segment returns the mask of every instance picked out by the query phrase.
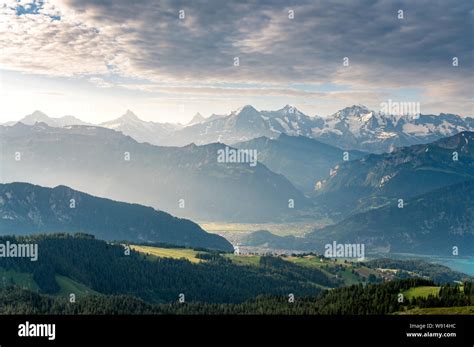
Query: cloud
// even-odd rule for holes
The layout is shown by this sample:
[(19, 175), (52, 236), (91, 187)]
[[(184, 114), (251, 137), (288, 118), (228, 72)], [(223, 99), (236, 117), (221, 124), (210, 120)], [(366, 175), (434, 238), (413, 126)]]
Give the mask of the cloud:
[(92, 77), (88, 79), (88, 81), (100, 88), (110, 88), (114, 85), (113, 84), (108, 82), (101, 78), (97, 77)]
[[(86, 78), (100, 87), (111, 87), (111, 76), (145, 80), (159, 93), (167, 83), (182, 84), (183, 92), (197, 84), (229, 83), (262, 84), (275, 86), (267, 93), (292, 92), (287, 86), (291, 83), (331, 83), (347, 86), (353, 91), (376, 92), (381, 88), (402, 88), (419, 87), (427, 89), (422, 97), (447, 99), (450, 90), (455, 90), (457, 108), (465, 111), (472, 107), (473, 62), (472, 19), (474, 11), (472, 1), (448, 1), (435, 4), (428, 0), (395, 2), (381, 1), (334, 1), (328, 2), (279, 0), (251, 2), (207, 0), (183, 1), (166, 0), (162, 1), (62, 0), (45, 0), (36, 13), (17, 14), (18, 2), (5, 0), (0, 7), (0, 28), (1, 68), (29, 73)], [(453, 67), (451, 63), (454, 56), (459, 58), (459, 67)], [(404, 19), (397, 19), (398, 9), (404, 10)], [(351, 62), (347, 68), (342, 65), (344, 56)], [(293, 10), (296, 17), (289, 19), (288, 10)], [(234, 57), (239, 57), (240, 66), (234, 66)], [(179, 19), (180, 11), (184, 11), (185, 19)], [(193, 90), (197, 94), (202, 94), (202, 90)], [(28, 6), (28, 1), (23, 1), (22, 6)]]

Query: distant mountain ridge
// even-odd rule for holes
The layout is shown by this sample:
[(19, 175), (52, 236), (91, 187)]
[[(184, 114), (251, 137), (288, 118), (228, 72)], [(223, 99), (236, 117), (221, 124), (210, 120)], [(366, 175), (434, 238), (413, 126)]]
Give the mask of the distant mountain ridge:
[(403, 208), (399, 208), (397, 203), (355, 214), (335, 224), (316, 230), (301, 237), (275, 235), (265, 231), (257, 231), (243, 237), (239, 242), (243, 246), (276, 249), (295, 250), (323, 254), (326, 245), (335, 242), (339, 244), (363, 244), (366, 256), (378, 256), (389, 253), (418, 254), (445, 256), (453, 256), (453, 247), (457, 247), (458, 255), (462, 257), (472, 255), (474, 251), (474, 179), (438, 189), (406, 200)]
[[(183, 147), (161, 147), (139, 142), (119, 132), (96, 126), (73, 126), (62, 128), (48, 127), (44, 122), (29, 126), (19, 123), (13, 126), (0, 126), (0, 154), (2, 158), (2, 182), (24, 181), (45, 186), (54, 186), (62, 184), (87, 193), (116, 200), (139, 203), (169, 212), (174, 215), (200, 221), (274, 221), (298, 215), (299, 211), (311, 205), (310, 201), (283, 176), (276, 174), (259, 162), (254, 167), (248, 163), (218, 162), (218, 151), (227, 148), (224, 144), (216, 143), (202, 146), (190, 145)], [(289, 199), (294, 200), (294, 208), (289, 208)], [(15, 158), (16, 152), (21, 153), (21, 161)]]
[(173, 132), (181, 128), (182, 126), (178, 124), (166, 123), (159, 123), (148, 121), (143, 121), (131, 111), (127, 109), (127, 112), (119, 118), (99, 124), (101, 126), (110, 129), (122, 132), (122, 133), (135, 139), (140, 142), (146, 142), (152, 144), (158, 144), (163, 142)]
[(188, 126), (201, 123), (207, 120), (205, 119), (207, 118), (203, 117), (199, 112), (194, 115), (194, 117), (185, 125)]
[(317, 124), (322, 124), (322, 121), (310, 117), (305, 115), (295, 108), (289, 105), (277, 111), (257, 111), (252, 105), (247, 105), (237, 110), (232, 112), (227, 116), (210, 119), (206, 121), (186, 127), (175, 132), (172, 137), (164, 144), (169, 145), (184, 145), (191, 142), (198, 144), (204, 144), (214, 142), (221, 142), (229, 144), (251, 140), (251, 139), (264, 136), (270, 138), (276, 138), (282, 133), (295, 136), (300, 135), (311, 137), (311, 128)]
[(162, 242), (176, 245), (233, 251), (233, 246), (221, 236), (206, 233), (196, 224), (189, 220), (176, 218), (164, 212), (155, 210), (149, 207), (110, 200), (96, 197), (77, 191), (65, 186), (58, 186), (54, 188), (47, 188), (25, 183), (13, 183), (9, 184), (0, 184), (0, 235), (25, 235), (30, 233), (81, 232), (92, 234), (102, 239), (137, 242)]
[[(463, 131), (474, 131), (474, 118), (442, 113), (438, 115), (393, 115), (371, 110), (361, 104), (347, 107), (325, 118), (317, 116), (309, 117), (290, 104), (276, 111), (259, 111), (249, 104), (226, 115), (211, 115), (208, 119), (197, 113), (191, 121), (184, 126), (179, 124), (141, 121), (130, 109), (122, 117), (99, 124), (101, 126), (120, 131), (138, 141), (157, 145), (182, 146), (194, 143), (199, 145), (220, 142), (231, 145), (238, 142), (244, 142), (260, 137), (276, 138), (281, 134), (293, 136), (305, 136), (347, 150), (358, 150), (375, 153), (388, 152), (397, 147), (428, 143), (444, 137), (451, 136)], [(88, 124), (69, 116), (57, 119), (50, 118), (37, 110), (33, 115), (26, 117), (21, 121), (32, 126), (35, 122), (43, 122), (51, 126), (84, 125)], [(15, 122), (10, 122), (6, 125), (11, 125)]]
[(460, 256), (472, 255), (474, 251), (474, 178), (457, 184), (447, 186), (407, 200), (402, 208), (395, 204), (353, 215), (335, 225), (331, 225), (306, 235), (307, 242), (313, 240), (320, 244), (325, 242), (352, 243), (364, 243), (366, 251), (372, 252), (413, 253), (447, 255), (453, 256), (453, 246), (457, 247)]
[(445, 186), (474, 178), (474, 132), (463, 132), (453, 136), (441, 139), (431, 143), (398, 148), (391, 153), (378, 154), (372, 154), (362, 158), (338, 164), (327, 178), (318, 182), (315, 192), (315, 201), (325, 204), (328, 209), (333, 209), (342, 213), (346, 216), (354, 212), (366, 210), (383, 205), (391, 201), (400, 199), (405, 200)]
[(373, 111), (362, 105), (356, 105), (345, 108), (326, 118), (323, 127), (313, 129), (313, 137), (327, 143), (348, 149), (358, 149), (377, 153), (390, 151), (397, 147), (401, 147), (432, 142), (441, 138), (451, 136), (463, 131), (474, 130), (474, 118), (462, 118), (457, 115), (450, 114), (430, 115), (406, 115), (396, 116)]
[[(37, 110), (31, 114), (26, 116), (19, 121), (17, 121), (27, 125), (33, 125), (37, 123), (44, 123), (52, 127), (61, 127), (73, 125), (91, 125), (91, 124), (83, 121), (73, 116), (65, 116), (57, 118), (53, 118), (48, 116), (44, 113)], [(18, 122), (9, 122), (5, 125), (13, 125)]]
[(258, 111), (249, 104), (233, 112), (229, 115), (187, 126), (175, 132), (172, 137), (164, 141), (164, 145), (182, 145), (192, 142), (198, 144), (203, 144), (216, 141), (232, 144), (243, 142), (260, 137), (277, 138), (280, 134), (309, 137), (330, 145), (349, 150), (357, 150), (377, 153), (388, 152), (397, 147), (428, 143), (444, 137), (451, 136), (463, 131), (474, 130), (474, 118), (469, 117), (463, 118), (454, 114), (425, 115), (421, 114), (416, 116), (406, 115), (397, 116), (373, 111), (362, 105), (354, 105), (343, 109), (325, 118), (316, 116), (309, 117), (291, 105), (287, 105), (281, 109), (274, 111)]
[(360, 151), (346, 151), (304, 136), (290, 136), (282, 133), (276, 138), (272, 139), (265, 137), (261, 137), (244, 142), (237, 143), (233, 146), (240, 148), (258, 150), (258, 160), (267, 166), (271, 170), (288, 178), (297, 188), (306, 193), (314, 191), (315, 184), (320, 180), (326, 178), (329, 174), (331, 168), (345, 160), (354, 160), (368, 154)]

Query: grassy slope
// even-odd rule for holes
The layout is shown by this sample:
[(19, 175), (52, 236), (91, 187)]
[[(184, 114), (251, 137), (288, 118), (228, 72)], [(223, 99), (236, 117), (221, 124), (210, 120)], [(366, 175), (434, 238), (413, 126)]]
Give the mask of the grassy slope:
[(421, 287), (416, 287), (408, 289), (408, 290), (403, 293), (404, 295), (407, 299), (411, 299), (415, 297), (427, 297), (430, 295), (438, 296), (440, 289), (440, 287), (434, 286), (419, 286)]
[[(39, 292), (40, 290), (33, 278), (33, 275), (29, 273), (24, 273), (13, 271), (7, 271), (0, 269), (0, 287), (1, 287), (13, 284), (17, 285), (21, 287), (35, 292)], [(55, 276), (56, 280), (60, 288), (59, 292), (54, 295), (61, 296), (67, 296), (73, 292), (76, 296), (76, 297), (80, 297), (91, 294), (99, 294), (86, 286), (71, 279), (67, 277), (63, 276)]]
[(76, 295), (76, 298), (82, 297), (94, 294), (98, 295), (99, 293), (91, 289), (86, 286), (71, 279), (67, 277), (61, 276), (55, 276), (56, 280), (60, 287), (60, 291), (55, 295), (62, 296), (68, 296), (72, 293)]
[(14, 284), (26, 289), (37, 292), (40, 290), (36, 283), (33, 279), (33, 274), (28, 273), (24, 273), (12, 271), (6, 271), (0, 268), (0, 287), (6, 286), (12, 284)]
[(417, 308), (401, 312), (397, 312), (394, 314), (405, 315), (462, 315), (474, 315), (474, 306), (463, 306), (461, 307), (449, 307), (427, 308)]
[(360, 283), (361, 279), (351, 272), (354, 268), (357, 272), (366, 277), (370, 274), (378, 275), (375, 270), (364, 267), (356, 268), (352, 262), (345, 263), (343, 259), (337, 259), (337, 261), (331, 260), (332, 261), (327, 260), (323, 261), (317, 256), (307, 256), (303, 257), (289, 257), (283, 258), (296, 264), (303, 266), (315, 267), (325, 272), (331, 276), (335, 276), (326, 269), (332, 269), (338, 266), (343, 266), (344, 270), (337, 273), (344, 281), (344, 285), (350, 285)]
[(195, 256), (200, 252), (191, 249), (177, 248), (164, 248), (147, 246), (135, 245), (130, 245), (131, 249), (135, 250), (135, 251), (149, 255), (153, 257), (158, 257), (180, 259), (184, 258), (188, 260), (193, 263), (197, 263), (203, 261)]
[[(336, 276), (328, 270), (333, 269), (337, 266), (343, 266), (343, 270), (338, 272), (338, 276), (343, 279), (345, 285), (350, 285), (362, 282), (361, 278), (352, 273), (352, 269), (354, 269), (365, 278), (370, 274), (379, 275), (376, 270), (365, 267), (354, 267), (354, 263), (348, 262), (346, 263), (341, 259), (329, 261), (327, 260), (322, 262), (318, 256), (293, 257), (290, 256), (281, 258), (292, 263), (302, 266), (312, 267), (320, 269), (331, 277)], [(147, 246), (131, 245), (131, 248), (148, 256), (154, 259), (157, 257), (165, 257), (177, 259), (183, 258), (195, 263), (204, 261), (196, 257), (197, 252), (191, 249), (173, 248), (166, 248)], [(245, 255), (225, 254), (224, 256), (233, 262), (238, 265), (246, 265), (259, 266), (260, 256), (256, 255)]]
[(260, 256), (256, 255), (243, 255), (228, 254), (224, 255), (234, 263), (238, 265), (249, 265), (258, 266), (260, 261)]

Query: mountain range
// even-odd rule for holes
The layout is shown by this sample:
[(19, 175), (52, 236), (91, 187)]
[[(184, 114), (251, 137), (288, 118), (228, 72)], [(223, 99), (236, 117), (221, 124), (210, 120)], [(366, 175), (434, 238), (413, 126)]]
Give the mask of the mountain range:
[(262, 136), (273, 138), (278, 137), (279, 134), (311, 136), (312, 127), (323, 122), (305, 115), (296, 109), (288, 105), (277, 111), (257, 111), (252, 105), (246, 105), (227, 116), (210, 119), (203, 122), (186, 127), (175, 132), (171, 138), (164, 144), (171, 145), (184, 145), (192, 142), (198, 144), (204, 144), (214, 142), (222, 142), (228, 144), (232, 144), (245, 141)]
[(188, 220), (174, 217), (164, 212), (155, 210), (153, 208), (95, 197), (72, 189), (65, 186), (58, 186), (54, 188), (47, 188), (25, 183), (0, 184), (0, 235), (26, 235), (32, 233), (74, 232), (84, 232), (106, 240), (121, 240), (133, 242), (161, 242), (175, 245), (232, 251), (234, 247), (225, 239), (217, 235), (207, 233), (196, 224)]
[(304, 136), (291, 136), (281, 133), (278, 137), (273, 139), (265, 137), (261, 137), (244, 142), (234, 144), (235, 147), (243, 149), (256, 149), (258, 153), (258, 160), (276, 173), (284, 175), (287, 178), (299, 189), (305, 193), (310, 193), (314, 191), (316, 182), (327, 177), (334, 166), (346, 160), (352, 160), (360, 158), (367, 154), (360, 151), (345, 151), (338, 148)]
[[(230, 145), (239, 142), (243, 142), (260, 137), (276, 138), (281, 134), (310, 137), (324, 143), (348, 150), (350, 149), (376, 153), (388, 152), (397, 147), (428, 143), (444, 137), (451, 136), (463, 131), (474, 130), (474, 118), (449, 114), (429, 115), (421, 114), (416, 116), (406, 115), (399, 116), (371, 110), (362, 105), (353, 105), (326, 117), (308, 116), (289, 104), (277, 111), (259, 111), (249, 104), (227, 115), (213, 115), (207, 118), (198, 113), (186, 126), (179, 124), (148, 122), (140, 119), (130, 110), (117, 119), (99, 124), (101, 126), (120, 131), (138, 141), (157, 145), (182, 146), (194, 143), (199, 145), (217, 142), (222, 142)], [(37, 111), (31, 115), (26, 117), (20, 121), (31, 126), (35, 122), (43, 122), (51, 126), (84, 125), (85, 123), (73, 117), (51, 118)]]
[[(224, 144), (217, 143), (199, 146), (193, 144), (183, 147), (161, 147), (139, 142), (119, 132), (96, 126), (71, 126), (62, 128), (50, 127), (43, 123), (36, 123), (33, 127), (19, 123), (13, 126), (0, 126), (0, 153), (2, 157), (1, 182), (23, 181), (50, 187), (65, 185), (87, 193), (116, 200), (138, 203), (166, 211), (174, 215), (200, 221), (254, 222), (276, 221), (298, 215), (300, 211), (311, 205), (310, 201), (283, 176), (273, 172), (261, 163), (233, 162), (218, 162), (218, 151), (227, 149)], [(294, 200), (294, 208), (289, 208), (289, 199)]]
[[(311, 219), (334, 222), (302, 238), (288, 237), (284, 239), (261, 232), (247, 238), (250, 244), (265, 242), (281, 248), (284, 244), (294, 249), (319, 250), (322, 243), (334, 240), (364, 242), (375, 251), (403, 252), (403, 247), (412, 252), (444, 252), (446, 244), (471, 242), (472, 213), (463, 194), (471, 194), (472, 184), (465, 183), (474, 180), (474, 132), (463, 130), (472, 127), (472, 119), (446, 114), (437, 116), (397, 117), (373, 112), (360, 105), (344, 109), (327, 118), (309, 117), (289, 105), (278, 111), (258, 111), (249, 105), (226, 116), (216, 115), (206, 118), (198, 114), (185, 126), (141, 121), (131, 110), (118, 119), (100, 125), (72, 124), (80, 121), (72, 117), (50, 118), (38, 111), (14, 124), (0, 126), (1, 183), (26, 182), (49, 187), (64, 186), (99, 197), (151, 206), (155, 209), (202, 222), (279, 223)], [(256, 163), (218, 159), (219, 153), (227, 151), (256, 151)], [(28, 214), (20, 230), (42, 231), (41, 225), (33, 214)], [(134, 226), (118, 232), (138, 240), (149, 238), (137, 233)], [(172, 141), (180, 143), (194, 140), (199, 144), (191, 143), (181, 147), (152, 145), (156, 142)], [(182, 244), (187, 237), (170, 240)], [(22, 203), (15, 206), (20, 216)], [(346, 148), (366, 148), (370, 153), (355, 149)], [(87, 229), (98, 230), (87, 224)], [(73, 229), (81, 225), (72, 224)]]
[(453, 247), (457, 247), (458, 256), (471, 256), (474, 252), (474, 180), (468, 180), (463, 182), (447, 186), (407, 200), (402, 209), (395, 205), (389, 205), (354, 214), (339, 222), (314, 231), (302, 237), (286, 236), (278, 236), (264, 230), (251, 233), (239, 239), (239, 245), (263, 248), (323, 253), (326, 245), (335, 242), (339, 244), (364, 244), (366, 256), (378, 256), (389, 253), (418, 254), (445, 256), (453, 256)]
[(407, 200), (402, 209), (397, 205), (390, 205), (353, 215), (342, 221), (306, 235), (307, 241), (312, 240), (316, 241), (320, 248), (322, 244), (335, 242), (342, 243), (364, 243), (366, 251), (373, 253), (378, 252), (407, 253), (436, 254), (442, 256), (453, 255), (453, 247), (457, 247), (460, 256), (466, 256), (474, 254), (474, 179), (447, 186)]
[(117, 119), (101, 123), (100, 126), (110, 129), (122, 132), (124, 134), (132, 137), (140, 142), (146, 142), (152, 144), (158, 144), (162, 143), (175, 131), (183, 127), (179, 124), (165, 123), (160, 123), (148, 121), (149, 122), (139, 119), (132, 111), (128, 110), (125, 114)]
[(52, 127), (61, 127), (73, 125), (91, 125), (91, 124), (83, 121), (73, 116), (65, 116), (58, 118), (53, 118), (48, 116), (44, 113), (40, 111), (36, 110), (31, 114), (27, 115), (17, 122), (8, 122), (2, 125), (13, 125), (19, 122), (28, 125), (33, 125), (37, 123), (45, 123)]
[(333, 168), (330, 175), (316, 184), (316, 189), (314, 193), (316, 204), (324, 203), (328, 210), (333, 210), (345, 216), (397, 201), (411, 198), (448, 185), (474, 178), (474, 132), (463, 132), (453, 136), (441, 139), (432, 143), (399, 148), (390, 153), (378, 154), (371, 154), (362, 158), (340, 163)]
[(373, 111), (362, 105), (356, 105), (343, 109), (324, 119), (324, 126), (313, 128), (313, 137), (327, 143), (346, 149), (357, 149), (374, 153), (389, 152), (395, 148), (431, 142), (444, 137), (451, 136), (463, 131), (474, 130), (474, 118), (467, 117), (463, 118), (457, 115), (450, 114), (428, 115), (419, 115), (415, 116), (409, 115), (397, 116)]

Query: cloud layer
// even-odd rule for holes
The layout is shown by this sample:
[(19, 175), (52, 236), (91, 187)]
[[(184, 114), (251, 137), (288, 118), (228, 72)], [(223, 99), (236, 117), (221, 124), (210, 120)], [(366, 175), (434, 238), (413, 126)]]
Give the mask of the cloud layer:
[[(174, 90), (177, 95), (183, 91), (193, 94), (241, 94), (243, 88), (254, 95), (286, 94), (303, 98), (338, 97), (337, 93), (289, 87), (296, 83), (307, 86), (330, 84), (341, 87), (340, 95), (384, 95), (405, 88), (418, 88), (424, 102), (462, 113), (472, 113), (473, 57), (473, 36), (472, 27), (474, 12), (472, 1), (406, 1), (400, 2), (378, 1), (285, 1), (277, 0), (252, 2), (207, 0), (175, 1), (52, 0), (48, 1), (0, 0), (0, 68), (35, 74), (86, 79), (100, 88), (108, 88), (115, 85), (159, 93)], [(216, 89), (216, 84), (239, 84), (239, 88)], [(458, 58), (460, 66), (452, 67), (453, 56)], [(343, 57), (349, 58), (349, 66), (343, 66)], [(398, 10), (403, 10), (403, 19), (398, 18)], [(272, 86), (268, 91), (259, 85)], [(236, 56), (240, 66), (234, 66)]]

